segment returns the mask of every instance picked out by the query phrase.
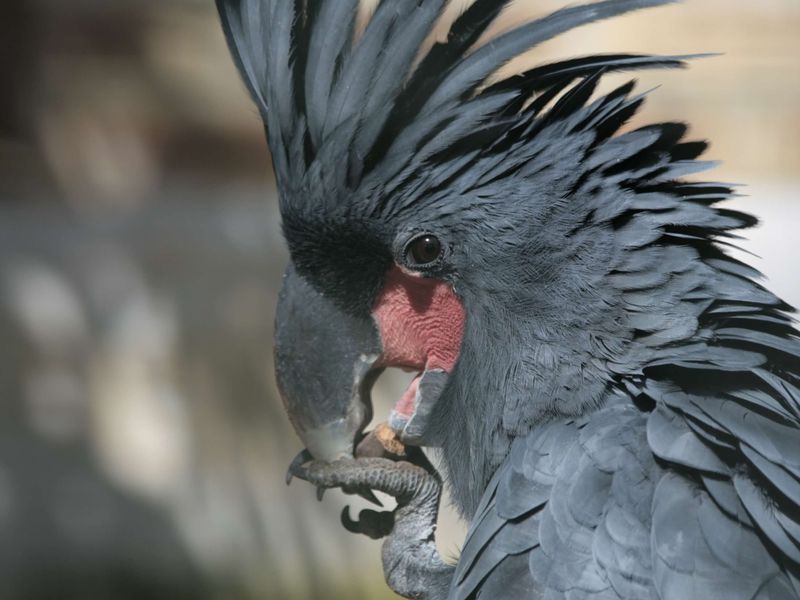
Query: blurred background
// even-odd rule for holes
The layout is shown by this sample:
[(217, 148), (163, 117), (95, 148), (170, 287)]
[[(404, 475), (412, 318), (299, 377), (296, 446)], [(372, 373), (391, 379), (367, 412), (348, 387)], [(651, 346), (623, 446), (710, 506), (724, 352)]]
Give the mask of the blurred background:
[[(0, 598), (266, 599), (389, 598), (380, 570), (379, 543), (351, 536), (339, 526), (338, 513), (347, 500), (333, 492), (318, 505), (308, 484), (284, 485), (284, 469), (300, 448), (274, 390), (271, 360), (272, 313), (286, 255), (280, 235), (275, 191), (261, 125), (231, 64), (211, 0), (29, 0), (0, 3), (0, 458)], [(647, 11), (581, 29), (546, 44), (507, 68), (515, 72), (529, 63), (596, 52), (631, 51), (664, 53), (723, 52), (724, 56), (696, 61), (688, 71), (637, 74), (641, 90), (661, 84), (632, 126), (659, 119), (690, 121), (694, 137), (713, 140), (709, 156), (725, 162), (711, 177), (747, 184), (734, 204), (764, 219), (742, 245), (762, 258), (747, 258), (767, 274), (772, 288), (793, 304), (800, 304), (797, 258), (800, 214), (800, 4), (795, 0), (688, 0), (678, 5)], [(539, 0), (514, 3), (493, 32), (557, 8), (562, 2)], [(445, 553), (456, 554), (464, 526), (445, 513), (440, 545)], [(388, 400), (404, 388), (397, 378), (383, 377), (378, 395)], [(454, 1), (443, 28), (466, 2)]]

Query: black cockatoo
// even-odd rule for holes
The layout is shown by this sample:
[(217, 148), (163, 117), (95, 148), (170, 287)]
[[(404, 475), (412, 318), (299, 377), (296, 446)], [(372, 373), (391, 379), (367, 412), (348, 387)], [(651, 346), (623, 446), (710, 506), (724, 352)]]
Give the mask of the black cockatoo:
[[(381, 0), (361, 30), (358, 0), (216, 0), (235, 61), (264, 120), (279, 190), (283, 229), (290, 253), (276, 318), (276, 362), (279, 387), (291, 419), (307, 448), (290, 472), (318, 485), (362, 494), (381, 489), (399, 499), (395, 513), (368, 513), (348, 527), (375, 535), (388, 534), (382, 553), (389, 586), (408, 598), (484, 598), (721, 600), (800, 598), (800, 340), (789, 315), (791, 308), (755, 281), (759, 273), (725, 253), (733, 230), (754, 225), (755, 218), (717, 205), (731, 195), (730, 186), (684, 178), (711, 165), (697, 160), (706, 143), (686, 140), (683, 123), (661, 123), (622, 133), (621, 128), (643, 103), (630, 82), (602, 96), (594, 92), (604, 73), (654, 67), (680, 67), (688, 57), (620, 54), (572, 58), (499, 79), (495, 72), (511, 58), (571, 28), (668, 0), (609, 0), (565, 8), (482, 43), (478, 41), (509, 1), (476, 0), (453, 22), (445, 40), (425, 45), (448, 0)], [(369, 389), (382, 367), (401, 366), (418, 373), (388, 419), (407, 451), (406, 460), (357, 453), (371, 415)], [(441, 479), (416, 449), (424, 445), (440, 449), (442, 475), (470, 529), (456, 565), (441, 560), (432, 541)]]

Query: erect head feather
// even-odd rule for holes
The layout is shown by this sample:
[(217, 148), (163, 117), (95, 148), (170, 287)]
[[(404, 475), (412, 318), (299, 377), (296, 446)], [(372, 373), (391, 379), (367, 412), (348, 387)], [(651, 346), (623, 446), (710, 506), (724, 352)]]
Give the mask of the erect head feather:
[[(324, 211), (328, 202), (343, 203), (342, 193), (358, 189), (364, 182), (381, 187), (392, 178), (430, 160), (440, 160), (494, 143), (507, 143), (509, 126), (529, 122), (546, 102), (578, 79), (612, 71), (682, 66), (685, 57), (622, 55), (594, 56), (546, 65), (486, 86), (487, 80), (512, 58), (549, 39), (575, 27), (637, 9), (665, 4), (673, 0), (610, 0), (566, 8), (516, 28), (478, 47), (476, 42), (508, 4), (509, 0), (476, 0), (451, 24), (446, 40), (432, 45), (422, 57), (419, 52), (447, 5), (447, 0), (396, 0), (380, 2), (359, 36), (356, 31), (359, 0), (216, 0), (230, 47), (267, 127), (277, 178), (286, 210), (298, 202), (311, 202)], [(577, 109), (586, 98), (579, 95), (548, 116), (552, 120)], [(360, 193), (358, 200), (365, 203), (374, 196)], [(313, 193), (316, 186), (324, 186), (325, 194)]]

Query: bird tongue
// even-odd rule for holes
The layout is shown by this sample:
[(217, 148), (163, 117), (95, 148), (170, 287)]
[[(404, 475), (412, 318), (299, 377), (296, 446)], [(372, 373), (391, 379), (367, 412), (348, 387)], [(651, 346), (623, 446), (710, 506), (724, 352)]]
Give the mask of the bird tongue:
[(395, 405), (393, 411), (394, 415), (407, 420), (412, 417), (416, 409), (417, 393), (422, 374), (419, 374), (414, 378), (409, 386)]
[(434, 369), (425, 371), (414, 379), (409, 387), (395, 406), (388, 420), (390, 426), (404, 443), (416, 445), (437, 445), (426, 430), (430, 415), (447, 382), (448, 375), (444, 370)]

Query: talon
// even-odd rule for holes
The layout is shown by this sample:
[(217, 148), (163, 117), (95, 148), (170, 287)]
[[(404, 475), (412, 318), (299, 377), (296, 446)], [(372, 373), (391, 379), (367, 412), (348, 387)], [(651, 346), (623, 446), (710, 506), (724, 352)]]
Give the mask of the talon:
[(316, 491), (316, 497), (318, 501), (322, 501), (325, 493), (327, 489), (321, 486), (317, 486)]
[(349, 486), (342, 486), (342, 491), (348, 495), (357, 495), (367, 501), (379, 507), (383, 508), (383, 504), (370, 488), (360, 488)]
[(287, 470), (285, 478), (286, 484), (289, 485), (295, 476), (302, 478), (304, 478), (305, 472), (302, 468), (302, 465), (314, 459), (307, 449), (300, 451), (291, 462)]
[(375, 511), (368, 509), (361, 510), (357, 520), (353, 520), (350, 514), (350, 506), (343, 508), (340, 518), (343, 527), (352, 533), (362, 534), (373, 539), (379, 539), (385, 537), (391, 533), (394, 526), (394, 513), (391, 511)]
[(372, 490), (366, 489), (358, 492), (358, 495), (367, 501), (380, 507), (383, 507), (382, 503), (373, 492)]
[(350, 514), (350, 506), (348, 505), (342, 509), (340, 516), (340, 520), (342, 524), (346, 530), (352, 533), (361, 533), (359, 527), (359, 521), (353, 520)]

